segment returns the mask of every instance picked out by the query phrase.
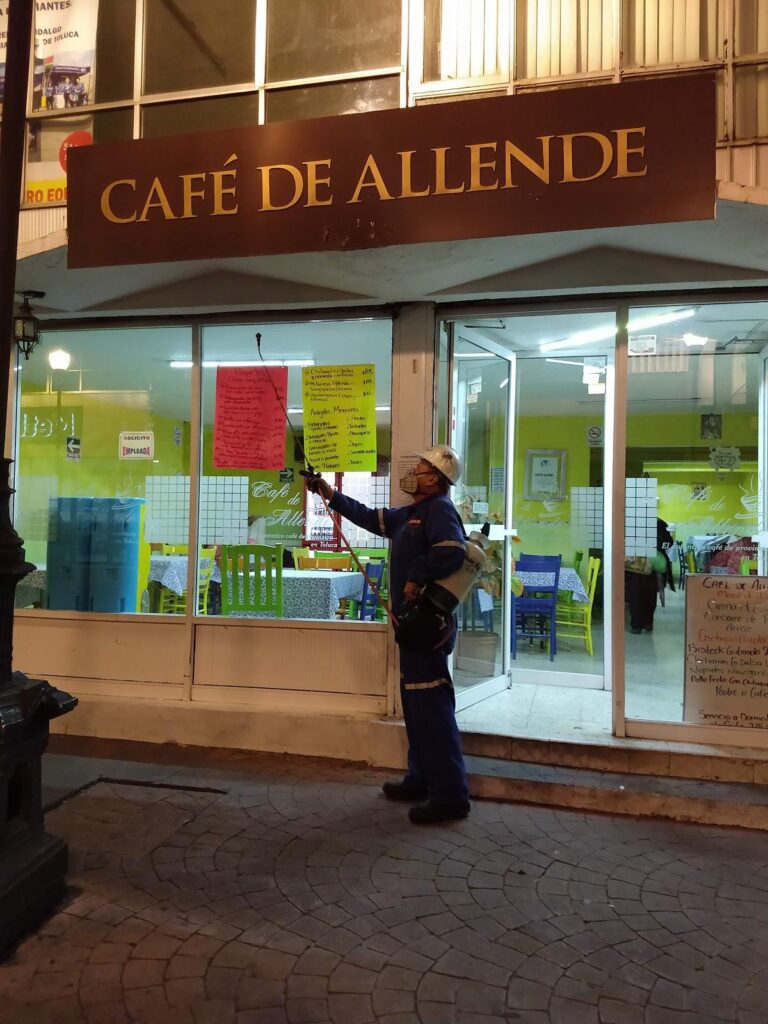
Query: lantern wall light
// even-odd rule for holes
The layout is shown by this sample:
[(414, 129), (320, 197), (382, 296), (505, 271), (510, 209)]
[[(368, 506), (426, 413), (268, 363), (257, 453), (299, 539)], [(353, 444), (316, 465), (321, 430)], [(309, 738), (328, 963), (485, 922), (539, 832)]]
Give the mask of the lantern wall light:
[(33, 351), (40, 343), (39, 321), (35, 317), (29, 302), (30, 298), (39, 299), (45, 297), (45, 292), (34, 290), (26, 290), (18, 294), (22, 294), (22, 302), (13, 319), (14, 340), (19, 350), (24, 356), (25, 360), (28, 360)]

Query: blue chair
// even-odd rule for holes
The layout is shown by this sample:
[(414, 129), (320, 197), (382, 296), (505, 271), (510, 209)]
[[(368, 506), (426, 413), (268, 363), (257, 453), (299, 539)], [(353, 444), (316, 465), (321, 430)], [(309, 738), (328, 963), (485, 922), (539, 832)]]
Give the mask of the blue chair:
[[(531, 639), (548, 640), (550, 661), (554, 660), (557, 650), (556, 627), (556, 607), (562, 555), (550, 556), (541, 556), (521, 554), (516, 562), (516, 571), (520, 573), (537, 573), (542, 575), (543, 580), (532, 585), (526, 583), (524, 595), (519, 598), (512, 594), (511, 616), (512, 620), (512, 658), (516, 659), (518, 636)], [(529, 626), (529, 620), (532, 616), (534, 623), (533, 627)]]
[(385, 562), (382, 558), (375, 560), (371, 559), (365, 566), (366, 573), (368, 578), (364, 580), (363, 590), (359, 605), (357, 616), (360, 620), (375, 621), (378, 604), (376, 594), (373, 589), (369, 586), (368, 579), (373, 583), (377, 591), (381, 590), (383, 583), (385, 567)]

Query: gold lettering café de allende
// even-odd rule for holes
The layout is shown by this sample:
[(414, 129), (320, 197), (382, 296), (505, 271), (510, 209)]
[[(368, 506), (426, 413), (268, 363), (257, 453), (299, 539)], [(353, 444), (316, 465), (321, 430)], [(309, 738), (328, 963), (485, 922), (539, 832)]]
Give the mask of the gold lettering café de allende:
[[(360, 203), (365, 199), (388, 201), (514, 189), (520, 186), (521, 169), (545, 185), (589, 182), (607, 175), (614, 179), (644, 177), (648, 170), (645, 155), (645, 126), (536, 136), (536, 144), (525, 151), (511, 140), (470, 143), (464, 146), (398, 151), (396, 161), (387, 160), (388, 171), (382, 171), (383, 156), (369, 153), (356, 176), (356, 183), (348, 195), (335, 194), (332, 158), (308, 160), (300, 164), (280, 163), (259, 165), (256, 170), (260, 213), (274, 213), (299, 205), (307, 208)], [(100, 207), (103, 217), (111, 223), (120, 224), (160, 219), (167, 221), (238, 214), (238, 154), (233, 152), (219, 170), (196, 170), (164, 180), (157, 175), (146, 190), (137, 188), (137, 178), (119, 178), (108, 183), (101, 193)]]

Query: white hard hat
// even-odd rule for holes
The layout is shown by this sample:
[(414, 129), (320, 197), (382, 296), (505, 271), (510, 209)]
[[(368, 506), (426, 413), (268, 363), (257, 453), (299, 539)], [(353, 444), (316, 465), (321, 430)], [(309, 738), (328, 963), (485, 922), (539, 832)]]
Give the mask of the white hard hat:
[(456, 484), (461, 476), (462, 470), (461, 460), (456, 451), (449, 446), (440, 444), (416, 453), (418, 457), (426, 461), (446, 477), (452, 484)]

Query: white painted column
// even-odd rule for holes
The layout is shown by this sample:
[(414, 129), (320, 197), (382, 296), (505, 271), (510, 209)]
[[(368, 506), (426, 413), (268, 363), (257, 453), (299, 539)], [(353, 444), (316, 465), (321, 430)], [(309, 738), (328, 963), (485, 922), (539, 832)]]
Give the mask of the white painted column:
[[(400, 492), (398, 483), (404, 468), (415, 452), (430, 446), (433, 440), (435, 385), (435, 306), (430, 303), (416, 303), (403, 306), (396, 312), (393, 323), (392, 408), (391, 421), (392, 452), (391, 473), (391, 503), (396, 506), (406, 503), (408, 498)], [(399, 697), (399, 667), (393, 635), (390, 630), (388, 641), (389, 666), (387, 692), (388, 714), (402, 715)]]

